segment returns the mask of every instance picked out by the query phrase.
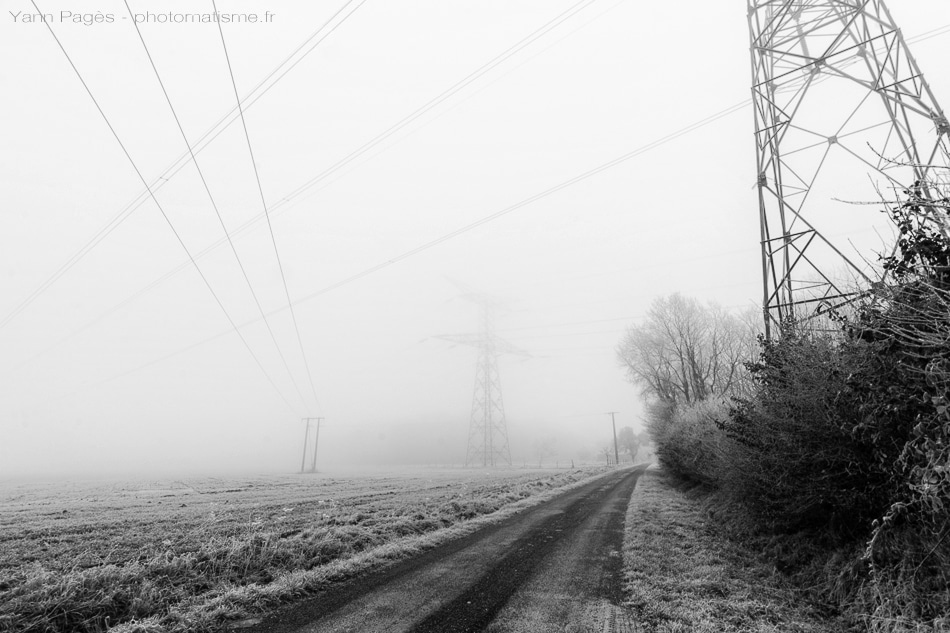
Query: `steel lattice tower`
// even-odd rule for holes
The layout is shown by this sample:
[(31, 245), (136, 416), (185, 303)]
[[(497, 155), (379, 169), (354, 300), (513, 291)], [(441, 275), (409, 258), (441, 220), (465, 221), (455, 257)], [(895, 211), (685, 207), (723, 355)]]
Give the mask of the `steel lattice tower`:
[(874, 255), (874, 236), (861, 236), (884, 218), (876, 207), (842, 202), (870, 203), (913, 186), (946, 178), (948, 123), (883, 0), (748, 0), (753, 80), (753, 90), (766, 332), (792, 315), (802, 316), (845, 303), (855, 294), (848, 281), (871, 281), (865, 260)]
[(492, 298), (482, 294), (470, 293), (464, 296), (479, 305), (481, 310), (481, 331), (475, 334), (444, 335), (439, 338), (476, 347), (478, 351), (465, 465), (486, 467), (511, 466), (511, 459), (500, 379), (498, 369), (498, 357), (503, 354), (530, 355), (495, 335), (494, 327), (494, 314), (496, 303)]

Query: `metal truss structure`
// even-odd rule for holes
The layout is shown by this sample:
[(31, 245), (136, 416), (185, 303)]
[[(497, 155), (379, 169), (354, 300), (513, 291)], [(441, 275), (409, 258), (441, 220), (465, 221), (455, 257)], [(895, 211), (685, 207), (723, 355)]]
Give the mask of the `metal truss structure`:
[(495, 335), (494, 329), (494, 314), (497, 302), (489, 296), (476, 293), (467, 293), (464, 297), (478, 304), (481, 310), (481, 332), (475, 333), (437, 336), (441, 339), (472, 346), (478, 349), (465, 467), (485, 467), (512, 466), (500, 379), (498, 369), (498, 357), (503, 354), (531, 355)]
[(933, 183), (946, 176), (949, 125), (883, 0), (748, 0), (753, 80), (752, 92), (754, 109), (766, 333), (792, 315), (800, 318), (842, 305), (853, 297), (856, 285), (875, 281), (869, 259), (886, 247), (874, 224), (886, 227), (879, 202), (919, 183)]

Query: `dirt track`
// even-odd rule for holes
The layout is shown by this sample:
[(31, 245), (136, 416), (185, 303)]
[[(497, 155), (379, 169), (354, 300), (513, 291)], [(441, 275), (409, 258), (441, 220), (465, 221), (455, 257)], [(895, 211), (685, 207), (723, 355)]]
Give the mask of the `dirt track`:
[(616, 605), (620, 598), (621, 549), (625, 509), (643, 467), (618, 471), (467, 537), (446, 544), (382, 572), (359, 579), (277, 613), (249, 631), (254, 633), (433, 632), (491, 631), (496, 632), (563, 631), (568, 633), (622, 631), (632, 628)]

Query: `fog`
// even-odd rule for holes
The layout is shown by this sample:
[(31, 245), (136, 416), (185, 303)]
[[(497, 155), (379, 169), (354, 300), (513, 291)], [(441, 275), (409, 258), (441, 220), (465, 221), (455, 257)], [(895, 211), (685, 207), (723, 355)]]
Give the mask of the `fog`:
[[(218, 2), (219, 12), (270, 14), (267, 23), (221, 25), (237, 90), (243, 99), (326, 21), (336, 28), (245, 110), (247, 137), (239, 119), (197, 155), (197, 163), (230, 232), (269, 209), (280, 265), (265, 220), (234, 236), (234, 245), (279, 346), (275, 346), (228, 244), (201, 254), (224, 236), (198, 171), (188, 161), (172, 176), (167, 170), (187, 149), (123, 1), (40, 1), (51, 22), (26, 21), (32, 3), (10, 0), (0, 15), (0, 121), (0, 477), (219, 472), (294, 472), (300, 463), (305, 417), (321, 417), (319, 469), (464, 463), (478, 350), (440, 337), (481, 332), (480, 309), (471, 292), (494, 297), (496, 335), (529, 355), (501, 355), (498, 359), (513, 465), (537, 462), (540, 441), (555, 447), (545, 462), (593, 459), (611, 440), (610, 411), (617, 411), (617, 426), (642, 427), (642, 404), (618, 364), (614, 350), (626, 327), (640, 320), (654, 297), (677, 292), (737, 309), (757, 306), (761, 294), (758, 211), (751, 107), (747, 23), (744, 3), (517, 0), (301, 3), (237, 0)], [(154, 16), (138, 25), (191, 145), (237, 104), (217, 24), (163, 24)], [(892, 0), (890, 8), (908, 36), (928, 33), (950, 22), (946, 0)], [(946, 30), (911, 46), (941, 103), (950, 104)], [(431, 106), (427, 104), (572, 7), (560, 23)], [(133, 13), (213, 11), (211, 3), (132, 0)], [(140, 172), (248, 345), (243, 344), (135, 172)], [(62, 19), (61, 11), (114, 17), (112, 22), (85, 24)], [(636, 156), (576, 182), (571, 179), (640, 148)], [(52, 29), (96, 100), (92, 100), (47, 27)]]

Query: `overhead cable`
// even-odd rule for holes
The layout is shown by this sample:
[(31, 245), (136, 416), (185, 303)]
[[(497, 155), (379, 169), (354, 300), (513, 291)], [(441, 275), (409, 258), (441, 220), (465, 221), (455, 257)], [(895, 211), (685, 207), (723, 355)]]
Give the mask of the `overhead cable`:
[[(649, 151), (743, 109), (750, 104), (752, 100), (746, 100), (732, 106), (596, 167), (546, 190), (490, 215), (402, 253), (309, 294), (295, 301), (295, 306), (355, 282), (398, 262), (402, 261), (480, 226), (493, 221), (608, 169)], [(103, 384), (141, 370), (207, 344), (224, 336), (229, 332), (222, 332), (116, 375), (97, 384)], [(240, 327), (247, 327), (259, 321), (258, 318), (241, 323)], [(286, 306), (267, 314), (270, 316), (287, 308)]]
[[(281, 258), (262, 185), (259, 171), (248, 129), (246, 120), (235, 78), (233, 68), (224, 35), (221, 21), (217, 21), (217, 25), (232, 87), (237, 106), (248, 151), (263, 212), (267, 220), (267, 225), (287, 302), (287, 306), (290, 312), (299, 348), (304, 364), (315, 405), (319, 409), (320, 405), (306, 352), (303, 345), (298, 322), (289, 291), (283, 264)], [(217, 13), (216, 0), (211, 0), (216, 15)], [(233, 243), (228, 235), (228, 241)]]
[[(155, 195), (144, 176), (85, 80), (53, 29), (49, 21), (44, 21), (51, 35), (62, 52), (85, 90), (93, 102), (96, 108), (138, 177), (148, 191), (150, 197), (159, 211), (181, 247), (188, 256), (198, 274), (227, 319), (233, 330), (238, 336), (258, 367), (279, 396), (292, 412), (294, 409), (274, 381), (250, 346), (246, 339), (221, 301), (162, 206)], [(30, 0), (38, 14), (42, 14), (35, 0)]]
[[(8, 314), (0, 320), (0, 328), (5, 326), (28, 307), (117, 228), (150, 198), (150, 192), (157, 192), (190, 162), (191, 152), (185, 151), (157, 177), (120, 210), (50, 276)], [(315, 49), (367, 1), (360, 0), (321, 37), (316, 37), (357, 0), (348, 1), (338, 10), (255, 86), (242, 101), (245, 110), (252, 106)], [(238, 118), (232, 116), (237, 111), (237, 107), (231, 109), (203, 134), (194, 145), (194, 154), (200, 153)], [(312, 41), (312, 45), (291, 63), (295, 56)], [(191, 264), (185, 261), (182, 270)]]
[(197, 173), (231, 251), (266, 328), (293, 386), (306, 408), (306, 401), (293, 375), (282, 349), (275, 336), (269, 320), (266, 316), (258, 296), (254, 289), (243, 263), (231, 238), (217, 203), (195, 154), (193, 146), (189, 140), (150, 51), (129, 4), (128, 0), (123, 0), (140, 41), (169, 108)]
[[(546, 23), (454, 84), (449, 88), (427, 102), (395, 124), (346, 156), (333, 165), (278, 200), (270, 209), (272, 214), (277, 212), (306, 190), (328, 177), (381, 143), (395, 133), (471, 83), (485, 74), (490, 65), (493, 68), (545, 34), (597, 0), (582, 0)], [(191, 263), (186, 260), (132, 295), (38, 354), (34, 358), (58, 346), (111, 315), (189, 267)], [(264, 213), (259, 213), (230, 232), (230, 238), (241, 234), (265, 217)], [(226, 243), (227, 239), (221, 238), (195, 254), (196, 259), (200, 259), (218, 247)], [(164, 175), (173, 176), (187, 163), (187, 152), (175, 163), (179, 165), (170, 174), (167, 169)], [(340, 22), (335, 25), (334, 29), (357, 10), (366, 0), (361, 0)], [(202, 148), (201, 143), (211, 132), (210, 130), (198, 141), (196, 153), (200, 152)], [(217, 137), (227, 126), (211, 136), (205, 146)], [(260, 97), (260, 94), (252, 100), (244, 100), (250, 104)], [(278, 80), (291, 69), (293, 65), (278, 77)], [(234, 108), (222, 120), (238, 110)], [(166, 183), (167, 179), (159, 181), (161, 185)], [(24, 362), (32, 362), (32, 358)]]

